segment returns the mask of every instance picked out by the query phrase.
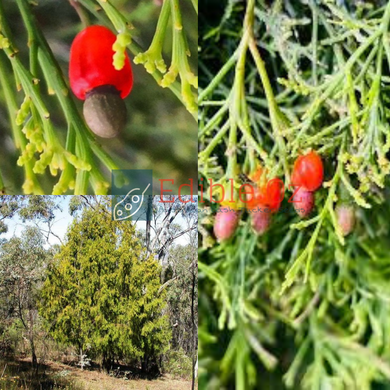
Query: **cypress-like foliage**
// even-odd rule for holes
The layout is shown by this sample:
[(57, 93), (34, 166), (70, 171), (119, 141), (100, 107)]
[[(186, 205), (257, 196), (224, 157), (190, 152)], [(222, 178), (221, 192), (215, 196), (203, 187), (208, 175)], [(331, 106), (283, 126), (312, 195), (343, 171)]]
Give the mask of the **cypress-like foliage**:
[(134, 225), (127, 221), (117, 222), (112, 220), (110, 214), (103, 210), (84, 209), (80, 218), (75, 219), (68, 231), (66, 242), (49, 267), (47, 278), (42, 290), (40, 313), (47, 321), (49, 332), (57, 341), (78, 346), (81, 355), (87, 351), (90, 356), (102, 356), (104, 366), (109, 369), (114, 359), (139, 360), (145, 371), (149, 370), (159, 355), (167, 349), (170, 336), (167, 316), (163, 314), (165, 303), (165, 293), (159, 293), (160, 283), (160, 266), (153, 256), (148, 256), (137, 237)]

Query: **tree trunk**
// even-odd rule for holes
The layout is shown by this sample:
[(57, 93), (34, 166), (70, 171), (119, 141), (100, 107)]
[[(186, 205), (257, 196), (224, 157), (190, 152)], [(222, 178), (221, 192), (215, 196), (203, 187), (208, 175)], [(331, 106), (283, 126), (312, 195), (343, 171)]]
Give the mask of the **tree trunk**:
[(33, 338), (29, 338), (30, 345), (31, 349), (32, 361), (32, 367), (36, 369), (38, 368), (38, 363), (35, 351), (35, 347), (34, 343)]
[(29, 339), (31, 351), (32, 361), (32, 367), (36, 369), (37, 371), (38, 367), (38, 363), (35, 351), (34, 337), (33, 332), (34, 321), (33, 317), (33, 313), (31, 309), (30, 308), (28, 312), (29, 316), (29, 330), (28, 328)]
[(151, 221), (152, 217), (153, 201), (153, 197), (154, 196), (150, 195), (148, 197), (148, 202), (146, 216), (146, 247), (149, 254), (150, 252), (150, 241)]
[(107, 354), (103, 353), (102, 360), (102, 370), (105, 370), (106, 368), (106, 363), (107, 365), (106, 360), (106, 355)]
[(79, 349), (80, 356), (79, 359), (80, 361), (82, 371), (84, 369), (83, 362), (83, 351), (81, 346)]
[(195, 283), (196, 279), (195, 274), (195, 265), (193, 265), (192, 270), (192, 283), (191, 302), (191, 306), (192, 330), (193, 341), (192, 346), (192, 380), (191, 389), (194, 390), (195, 386), (195, 372), (196, 368), (195, 367), (197, 360), (197, 358), (195, 361), (196, 343), (196, 336), (197, 332), (196, 329), (197, 327), (195, 321), (195, 312), (194, 308), (195, 292)]
[(103, 356), (102, 366), (104, 370), (108, 373), (109, 373), (113, 366), (114, 362), (114, 358), (110, 355), (106, 353), (104, 353)]
[(146, 374), (148, 373), (149, 367), (149, 358), (146, 356), (144, 356), (141, 361), (141, 368), (143, 373)]

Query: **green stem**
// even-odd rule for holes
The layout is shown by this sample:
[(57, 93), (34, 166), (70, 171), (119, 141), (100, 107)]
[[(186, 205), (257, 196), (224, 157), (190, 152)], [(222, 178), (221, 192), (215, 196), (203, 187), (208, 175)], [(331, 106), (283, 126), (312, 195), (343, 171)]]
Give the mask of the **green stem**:
[(171, 5), (170, 1), (164, 1), (162, 6), (157, 25), (156, 30), (149, 49), (148, 50), (152, 51), (156, 51), (161, 53), (163, 46), (165, 35), (169, 20), (170, 16), (170, 11)]
[(206, 160), (210, 155), (215, 148), (220, 142), (225, 135), (229, 128), (230, 123), (229, 119), (221, 128), (209, 143), (207, 147), (200, 153), (199, 154), (199, 159), (202, 160)]
[(227, 149), (228, 161), (226, 176), (229, 178), (235, 178), (237, 174), (237, 124), (242, 121), (242, 100), (245, 95), (244, 85), (245, 75), (246, 54), (248, 47), (248, 36), (245, 34), (241, 43), (239, 56), (235, 72), (235, 78), (233, 88), (231, 92), (229, 112), (230, 120), (230, 129)]
[(202, 139), (204, 135), (205, 135), (215, 127), (219, 124), (220, 121), (228, 110), (229, 106), (228, 102), (226, 102), (215, 114), (207, 123), (203, 128), (199, 128), (198, 139)]
[[(9, 120), (13, 136), (15, 142), (15, 146), (23, 152), (25, 149), (27, 144), (27, 140), (22, 132), (21, 127), (16, 125), (15, 118), (16, 113), (18, 110), (16, 99), (14, 92), (11, 87), (8, 69), (6, 69), (5, 62), (5, 56), (0, 50), (0, 82), (4, 95), (9, 116)], [(45, 194), (41, 187), (38, 181), (34, 172), (33, 173), (34, 160), (30, 160), (24, 164), (25, 178), (31, 181), (34, 190), (33, 192), (37, 194)]]
[(318, 33), (318, 16), (317, 9), (314, 4), (314, 0), (310, 0), (309, 4), (310, 4), (312, 11), (312, 17), (313, 23), (312, 21), (313, 26), (312, 33), (312, 40), (311, 42), (313, 54), (312, 67), (312, 74), (315, 87), (316, 86), (318, 82), (317, 69), (317, 55)]
[(261, 79), (268, 105), (272, 128), (275, 136), (275, 140), (278, 146), (281, 161), (283, 165), (285, 177), (287, 182), (289, 181), (289, 170), (287, 160), (286, 146), (282, 135), (284, 130), (288, 125), (287, 121), (283, 114), (280, 110), (275, 98), (275, 97), (264, 62), (257, 48), (256, 42), (253, 35), (253, 31), (251, 29), (251, 34), (249, 42), (249, 47)]
[(5, 194), (5, 187), (1, 171), (0, 172), (0, 194), (3, 195)]
[(198, 14), (198, 0), (191, 0), (193, 6), (197, 14)]
[(74, 8), (77, 13), (84, 28), (86, 28), (89, 24), (89, 20), (88, 16), (84, 11), (77, 0), (69, 0), (69, 2), (73, 8)]
[(229, 58), (229, 59), (219, 71), (213, 78), (209, 85), (199, 94), (198, 100), (199, 104), (203, 102), (203, 101), (208, 95), (212, 93), (215, 88), (219, 86), (220, 83), (224, 77), (230, 70), (233, 66), (237, 60), (238, 50)]

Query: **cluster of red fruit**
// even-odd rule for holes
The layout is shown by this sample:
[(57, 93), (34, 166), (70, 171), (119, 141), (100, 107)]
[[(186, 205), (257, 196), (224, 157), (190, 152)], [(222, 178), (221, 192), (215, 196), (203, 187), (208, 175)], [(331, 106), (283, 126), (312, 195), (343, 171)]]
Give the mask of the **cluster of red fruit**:
[[(250, 177), (255, 184), (254, 190), (247, 196), (245, 204), (248, 211), (251, 215), (253, 230), (260, 235), (264, 233), (268, 228), (270, 224), (272, 215), (278, 211), (284, 198), (284, 186), (282, 180), (275, 178), (262, 183), (263, 172), (260, 168), (255, 174)], [(292, 202), (297, 213), (303, 218), (308, 216), (314, 207), (314, 192), (322, 185), (324, 173), (322, 160), (318, 154), (313, 151), (303, 156), (300, 156), (295, 162), (292, 175), (291, 183), (295, 190)], [(220, 242), (229, 239), (235, 231), (239, 223), (241, 212), (238, 207), (236, 202), (222, 202), (222, 206), (217, 213), (214, 226), (214, 232), (216, 237)]]

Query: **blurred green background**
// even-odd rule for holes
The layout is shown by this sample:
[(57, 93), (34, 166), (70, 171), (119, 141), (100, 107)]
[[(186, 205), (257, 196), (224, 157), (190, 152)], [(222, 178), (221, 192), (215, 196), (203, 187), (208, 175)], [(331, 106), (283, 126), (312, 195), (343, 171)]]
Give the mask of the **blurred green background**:
[[(125, 130), (119, 137), (110, 140), (98, 139), (98, 141), (116, 162), (121, 169), (153, 169), (155, 178), (175, 179), (175, 185), (188, 183), (188, 178), (197, 178), (197, 124), (181, 103), (170, 90), (159, 87), (151, 75), (146, 72), (143, 66), (133, 64), (134, 84), (132, 92), (126, 100), (128, 115), (128, 122)], [(45, 36), (67, 79), (70, 44), (74, 37), (83, 27), (75, 10), (67, 0), (38, 0), (32, 9)], [(15, 148), (10, 127), (8, 111), (0, 88), (0, 141), (1, 145), (0, 168), (5, 184), (5, 193), (14, 194), (22, 193), (23, 169), (16, 164), (20, 152)], [(133, 38), (146, 50), (149, 46), (154, 34), (160, 10), (159, 0), (113, 0), (111, 1), (135, 27)], [(14, 40), (23, 63), (28, 66), (29, 51), (26, 31), (16, 5), (13, 0), (3, 0), (8, 21), (11, 26)], [(184, 27), (192, 55), (190, 59), (192, 70), (197, 71), (197, 43), (198, 35), (197, 16), (190, 1), (180, 1)], [(50, 112), (54, 127), (65, 146), (66, 125), (63, 113), (55, 96), (48, 96), (43, 74), (39, 74), (41, 93)], [(38, 174), (38, 179), (46, 193), (50, 193), (52, 188), (58, 177), (53, 178), (47, 170), (44, 176)], [(167, 34), (165, 41), (164, 58), (169, 67), (171, 57), (172, 38)], [(92, 15), (88, 13), (90, 24), (100, 24)], [(110, 174), (106, 168), (102, 166), (102, 170), (106, 178), (110, 179)], [(83, 103), (74, 97), (81, 113)], [(18, 104), (23, 100), (23, 92), (18, 92)], [(10, 65), (9, 74), (13, 77)], [(129, 53), (132, 60), (133, 55)]]

